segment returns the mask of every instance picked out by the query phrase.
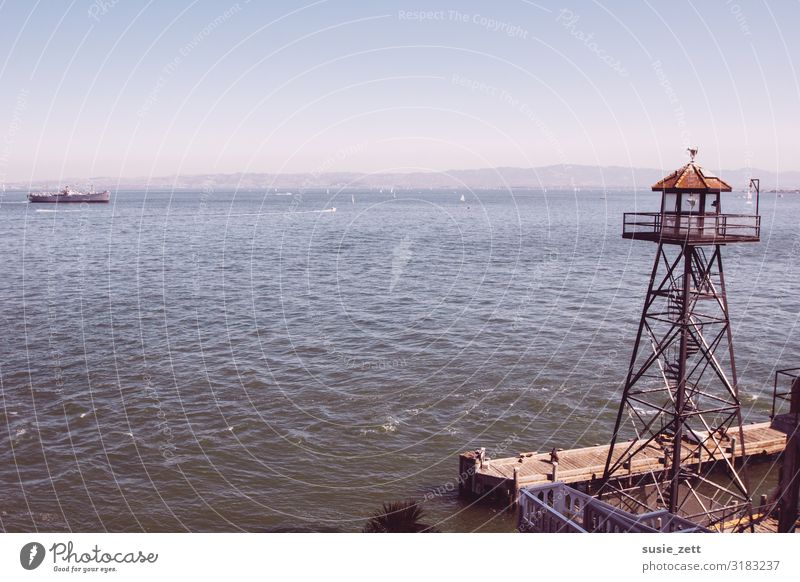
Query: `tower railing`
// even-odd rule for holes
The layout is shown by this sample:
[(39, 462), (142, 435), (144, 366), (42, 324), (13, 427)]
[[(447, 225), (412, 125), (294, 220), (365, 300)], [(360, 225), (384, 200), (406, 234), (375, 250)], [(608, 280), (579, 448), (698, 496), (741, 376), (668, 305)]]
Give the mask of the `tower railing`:
[(651, 240), (673, 240), (683, 242), (716, 243), (751, 241), (755, 242), (760, 240), (761, 217), (757, 215), (743, 214), (680, 214), (652, 212), (648, 213), (624, 213), (623, 224), (623, 238)]
[[(788, 368), (775, 371), (772, 401), (772, 408), (770, 418), (773, 419), (778, 414), (782, 412), (783, 402), (789, 403), (791, 399), (792, 389), (793, 384), (800, 375), (800, 368)], [(788, 387), (784, 387), (788, 384)]]

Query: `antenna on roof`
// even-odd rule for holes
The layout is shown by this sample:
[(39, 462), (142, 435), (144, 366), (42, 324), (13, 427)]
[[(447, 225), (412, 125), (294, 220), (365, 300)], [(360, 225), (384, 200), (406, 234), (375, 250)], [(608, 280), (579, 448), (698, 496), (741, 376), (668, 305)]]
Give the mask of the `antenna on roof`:
[(697, 146), (693, 147), (687, 148), (688, 153), (689, 151), (690, 158), (690, 162), (694, 162), (696, 156), (699, 150)]

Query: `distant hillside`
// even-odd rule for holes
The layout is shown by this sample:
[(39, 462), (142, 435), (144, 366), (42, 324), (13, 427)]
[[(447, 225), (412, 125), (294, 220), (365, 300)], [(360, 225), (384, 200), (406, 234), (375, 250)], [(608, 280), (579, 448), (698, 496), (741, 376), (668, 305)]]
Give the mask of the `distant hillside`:
[[(215, 174), (128, 178), (100, 177), (82, 178), (33, 183), (34, 188), (53, 187), (64, 184), (93, 184), (99, 188), (128, 189), (238, 189), (257, 190), (269, 188), (287, 189), (316, 188), (382, 188), (413, 189), (429, 188), (476, 189), (521, 188), (635, 190), (648, 189), (654, 183), (674, 169), (630, 168), (617, 166), (552, 165), (532, 168), (505, 167), (437, 172), (387, 173), (370, 174), (341, 172), (337, 173), (279, 174), (255, 173)], [(738, 190), (745, 189), (751, 176), (761, 178), (762, 190), (777, 189), (794, 189), (800, 187), (800, 171), (773, 172), (757, 169), (738, 169), (734, 170), (721, 170), (716, 173)], [(27, 189), (29, 184), (6, 184), (9, 189)]]

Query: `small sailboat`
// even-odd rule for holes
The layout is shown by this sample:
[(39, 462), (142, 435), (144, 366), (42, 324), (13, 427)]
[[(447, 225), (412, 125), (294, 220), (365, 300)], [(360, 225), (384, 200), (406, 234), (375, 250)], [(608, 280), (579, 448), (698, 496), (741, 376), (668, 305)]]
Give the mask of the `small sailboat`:
[(752, 203), (752, 180), (751, 182), (748, 186), (747, 191), (747, 193), (745, 197), (746, 200), (746, 204), (751, 205)]
[(355, 199), (354, 194), (351, 194), (351, 202), (354, 206), (355, 202)]
[(460, 202), (464, 202), (466, 201), (465, 198), (464, 194), (462, 193), (460, 197)]
[(396, 199), (396, 195), (394, 191), (394, 187), (392, 187), (391, 190), (392, 197)]

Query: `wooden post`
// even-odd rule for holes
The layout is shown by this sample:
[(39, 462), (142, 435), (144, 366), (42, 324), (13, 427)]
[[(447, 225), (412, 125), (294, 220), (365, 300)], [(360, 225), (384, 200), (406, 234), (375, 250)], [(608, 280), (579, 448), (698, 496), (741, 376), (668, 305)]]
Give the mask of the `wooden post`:
[(474, 483), (476, 468), (478, 464), (478, 451), (461, 454), (459, 457), (459, 472), (458, 481), (459, 495), (463, 498), (470, 498), (474, 493)]
[(798, 514), (798, 496), (800, 492), (800, 376), (794, 382), (791, 389), (790, 412), (793, 416), (793, 426), (787, 442), (780, 474), (778, 500), (779, 498), (779, 514), (778, 533), (789, 533), (794, 532)]
[(558, 462), (553, 462), (552, 465), (552, 472), (551, 479), (554, 484), (557, 480)]
[(778, 533), (791, 533), (795, 531), (795, 525), (798, 515), (798, 496), (800, 492), (800, 450), (800, 437), (796, 428), (792, 437), (789, 441), (783, 457), (783, 463), (780, 471), (779, 508)]

